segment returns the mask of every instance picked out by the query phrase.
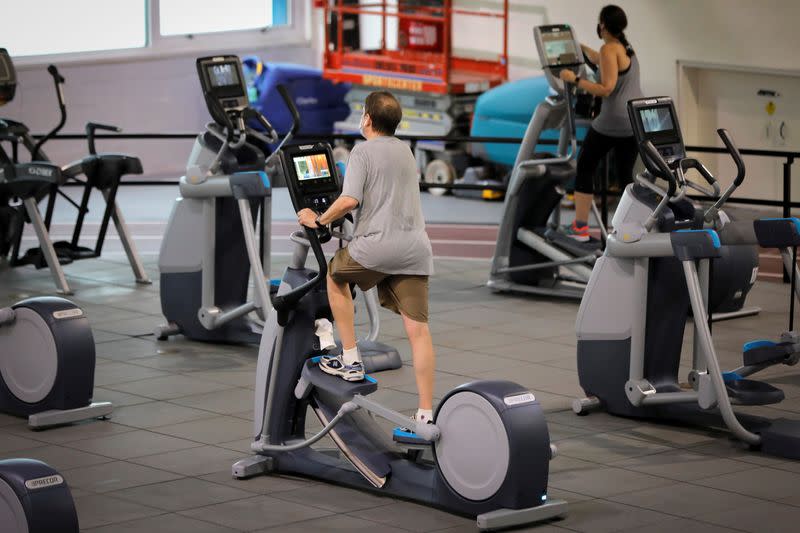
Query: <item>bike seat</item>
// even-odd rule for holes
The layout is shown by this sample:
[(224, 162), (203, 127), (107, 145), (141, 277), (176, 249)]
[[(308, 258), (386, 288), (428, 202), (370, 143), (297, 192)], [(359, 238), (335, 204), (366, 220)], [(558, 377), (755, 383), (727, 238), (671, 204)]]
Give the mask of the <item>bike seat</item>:
[(139, 175), (143, 173), (143, 169), (141, 161), (138, 157), (125, 154), (111, 153), (103, 153), (87, 156), (66, 166), (62, 171), (66, 177), (72, 179), (81, 174), (85, 175), (89, 185), (100, 190), (104, 190), (116, 185), (124, 175), (135, 174)]
[(58, 166), (43, 162), (32, 162), (27, 163), (0, 165), (0, 192), (5, 196), (24, 199), (39, 196), (43, 191), (47, 191), (53, 186), (59, 184), (62, 174)]

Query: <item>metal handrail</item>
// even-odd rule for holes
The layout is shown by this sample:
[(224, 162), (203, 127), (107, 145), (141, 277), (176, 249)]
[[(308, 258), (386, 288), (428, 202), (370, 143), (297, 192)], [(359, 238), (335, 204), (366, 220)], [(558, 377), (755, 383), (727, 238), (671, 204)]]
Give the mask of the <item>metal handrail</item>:
[[(790, 216), (790, 208), (800, 208), (800, 202), (791, 201), (791, 168), (795, 160), (800, 157), (800, 152), (743, 148), (738, 151), (745, 156), (785, 158), (783, 165), (783, 192), (781, 200), (771, 200), (742, 197), (731, 198), (728, 202), (746, 205), (756, 205), (781, 207), (784, 218)], [(519, 144), (523, 139), (514, 137), (465, 136), (434, 136), (396, 135), (400, 139), (409, 141), (414, 145), (419, 142), (472, 143), (505, 144)], [(140, 140), (153, 139), (195, 139), (198, 133), (168, 132), (170, 133), (137, 133), (103, 134), (95, 135), (95, 138)], [(436, 188), (452, 190), (491, 190), (504, 192), (507, 188), (502, 185), (449, 184), (432, 184), (420, 183), (420, 189)], [(304, 133), (295, 135), (295, 140), (304, 140), (311, 139), (321, 141), (358, 140), (362, 137), (357, 134), (328, 134)], [(598, 192), (601, 198), (601, 210), (604, 219), (603, 223), (607, 225), (607, 197), (616, 195), (607, 190), (608, 176), (606, 175), (603, 186)], [(725, 147), (686, 145), (686, 152), (727, 154)], [(174, 180), (134, 180), (120, 183), (124, 185), (173, 185), (178, 182)], [(84, 133), (60, 133), (50, 140), (85, 140), (88, 136)], [(549, 139), (540, 139), (537, 144), (556, 145), (558, 141)], [(44, 135), (34, 135), (36, 139)]]

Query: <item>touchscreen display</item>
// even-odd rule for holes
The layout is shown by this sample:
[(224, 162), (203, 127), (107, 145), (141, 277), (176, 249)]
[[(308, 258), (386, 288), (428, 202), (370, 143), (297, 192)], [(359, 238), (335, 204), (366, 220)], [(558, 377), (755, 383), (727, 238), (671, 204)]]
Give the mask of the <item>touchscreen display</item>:
[(209, 79), (212, 87), (239, 86), (240, 82), (236, 66), (234, 63), (222, 63), (208, 66), (207, 69)]
[(654, 133), (672, 131), (675, 129), (671, 111), (669, 106), (659, 106), (655, 107), (645, 108), (639, 110), (640, 119), (645, 133)]
[(311, 180), (331, 177), (331, 170), (328, 164), (328, 160), (325, 153), (320, 153), (294, 157), (293, 161), (296, 173), (299, 181)]
[(577, 62), (577, 52), (574, 39), (570, 31), (562, 31), (558, 32), (546, 33), (542, 35), (542, 42), (544, 46), (544, 52), (548, 65), (553, 66), (564, 64), (571, 64)]

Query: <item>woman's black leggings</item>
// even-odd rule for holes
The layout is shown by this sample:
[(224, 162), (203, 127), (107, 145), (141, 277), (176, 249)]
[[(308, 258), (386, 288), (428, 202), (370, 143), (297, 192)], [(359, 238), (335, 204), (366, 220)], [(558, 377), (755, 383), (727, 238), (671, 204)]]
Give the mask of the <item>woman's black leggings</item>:
[(590, 127), (584, 139), (577, 161), (577, 171), (574, 191), (587, 194), (594, 194), (594, 178), (597, 169), (603, 159), (611, 149), (615, 149), (615, 162), (620, 183), (628, 183), (632, 181), (633, 168), (638, 152), (634, 137), (611, 137), (600, 133)]

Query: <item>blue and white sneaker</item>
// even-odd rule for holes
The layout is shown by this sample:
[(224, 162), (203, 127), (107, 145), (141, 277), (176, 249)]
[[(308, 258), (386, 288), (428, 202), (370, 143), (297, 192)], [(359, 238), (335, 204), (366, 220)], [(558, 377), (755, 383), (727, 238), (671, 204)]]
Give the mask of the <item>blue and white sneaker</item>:
[(322, 371), (330, 375), (337, 376), (349, 382), (361, 381), (365, 379), (365, 373), (363, 365), (360, 361), (350, 365), (344, 364), (341, 354), (334, 356), (322, 356), (319, 362), (319, 366)]
[[(393, 440), (398, 443), (409, 445), (430, 445), (431, 441), (424, 438), (416, 434), (413, 430), (406, 427), (396, 427), (393, 431)], [(428, 420), (427, 424), (433, 424), (433, 420)], [(411, 421), (415, 421), (414, 416)]]

